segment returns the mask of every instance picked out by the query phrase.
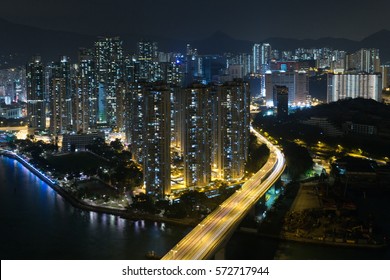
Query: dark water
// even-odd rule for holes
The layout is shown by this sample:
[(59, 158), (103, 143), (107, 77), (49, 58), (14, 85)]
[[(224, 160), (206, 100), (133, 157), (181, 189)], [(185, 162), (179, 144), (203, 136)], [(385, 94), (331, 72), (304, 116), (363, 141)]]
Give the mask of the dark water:
[(182, 227), (171, 226), (166, 224), (144, 221), (133, 222), (111, 215), (101, 214), (80, 210), (73, 207), (47, 185), (15, 160), (0, 156), (0, 259), (145, 259), (145, 253), (153, 250), (159, 255), (163, 255), (173, 247), (190, 229)]
[[(158, 255), (163, 255), (173, 247), (190, 229), (166, 224), (144, 221), (133, 222), (111, 215), (101, 214), (80, 210), (73, 207), (47, 185), (15, 160), (0, 156), (0, 259), (7, 259), (145, 259), (145, 253), (154, 249)], [(353, 249), (310, 245), (274, 240), (236, 232), (226, 246), (226, 259), (384, 259), (390, 259), (390, 249), (381, 250)], [(390, 208), (386, 198), (379, 198), (384, 199), (383, 204), (374, 204), (377, 199), (367, 200), (367, 204), (376, 205), (381, 214), (380, 219), (388, 219), (390, 228), (390, 209), (383, 211), (384, 206)]]

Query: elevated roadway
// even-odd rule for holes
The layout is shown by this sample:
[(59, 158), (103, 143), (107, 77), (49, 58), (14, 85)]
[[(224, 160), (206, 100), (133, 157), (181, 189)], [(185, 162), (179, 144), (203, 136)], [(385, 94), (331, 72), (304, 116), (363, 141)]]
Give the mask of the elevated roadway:
[(211, 213), (190, 232), (173, 248), (161, 259), (166, 260), (194, 260), (209, 259), (213, 257), (238, 226), (243, 219), (254, 205), (279, 178), (282, 174), (286, 166), (285, 159), (281, 151), (251, 127), (251, 131), (264, 143), (270, 148), (270, 155), (268, 160), (264, 166), (254, 175), (244, 183), (240, 189), (226, 200), (215, 210)]

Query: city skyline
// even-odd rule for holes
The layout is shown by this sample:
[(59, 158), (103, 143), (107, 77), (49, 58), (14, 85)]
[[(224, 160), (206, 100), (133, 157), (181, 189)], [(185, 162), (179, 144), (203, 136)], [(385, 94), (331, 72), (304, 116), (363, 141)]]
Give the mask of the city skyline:
[[(282, 195), (286, 181), (300, 176), (312, 176), (320, 186), (324, 175), (330, 168), (322, 149), (326, 144), (321, 131), (306, 126), (318, 126), (327, 134), (333, 130), (346, 138), (351, 134), (357, 138), (359, 133), (373, 139), (381, 136), (381, 128), (350, 120), (341, 123), (343, 131), (334, 129), (329, 119), (312, 117), (285, 129), (280, 126), (274, 131), (268, 129), (280, 125), (289, 125), (289, 105), (315, 105), (309, 90), (310, 81), (327, 78), (328, 101), (338, 101), (352, 97), (372, 98), (381, 102), (381, 92), (388, 90), (388, 66), (380, 64), (379, 49), (361, 49), (353, 53), (325, 47), (318, 49), (299, 48), (294, 51), (281, 51), (268, 43), (256, 44), (246, 54), (202, 55), (188, 43), (186, 53), (172, 53), (158, 52), (158, 42), (140, 40), (136, 54), (124, 54), (120, 37), (100, 37), (87, 49), (79, 48), (79, 58), (74, 65), (69, 57), (63, 56), (45, 66), (37, 56), (31, 58), (24, 71), (18, 70), (25, 79), (9, 74), (16, 70), (9, 69), (1, 72), (4, 77), (17, 77), (8, 80), (1, 88), (7, 115), (19, 101), (22, 85), (26, 83), (27, 111), (30, 121), (29, 134), (26, 141), (18, 143), (22, 156), (6, 150), (1, 152), (6, 156), (17, 157), (42, 179), (71, 193), (72, 197), (90, 207), (98, 207), (115, 204), (115, 214), (131, 212), (142, 219), (144, 211), (153, 215), (159, 211), (164, 218), (191, 217), (203, 222), (198, 226), (204, 235), (194, 234), (197, 239), (184, 240), (191, 246), (182, 249), (182, 245), (161, 250), (174, 258), (207, 259), (219, 253), (218, 248), (249, 212), (254, 223), (262, 221), (272, 203)], [(92, 155), (114, 165), (93, 167), (88, 175), (80, 169), (73, 174), (61, 173), (45, 178), (57, 169), (49, 169), (45, 156), (66, 157), (67, 154), (58, 154), (57, 137), (62, 134), (62, 152), (68, 151), (71, 156), (77, 157), (83, 153), (72, 153), (91, 149)], [(371, 236), (347, 235), (349, 231), (367, 232), (369, 228), (361, 224), (350, 229), (346, 225), (341, 229), (347, 233), (341, 240), (334, 230), (328, 241), (325, 227), (321, 228), (319, 240), (315, 223), (309, 239), (328, 242), (374, 246), (378, 245)], [(82, 186), (86, 177), (98, 176), (112, 192), (87, 194)], [(255, 167), (255, 173), (246, 169), (252, 159), (259, 160), (255, 154), (259, 141), (269, 150), (264, 167)], [(298, 143), (304, 136), (315, 137), (312, 147), (297, 146), (296, 162), (292, 164), (289, 143)], [(329, 152), (343, 160), (339, 151), (346, 148), (346, 141), (340, 145), (328, 148)], [(268, 116), (269, 111), (275, 116), (273, 126), (266, 128), (267, 122), (258, 118)], [(253, 125), (268, 138), (262, 138), (250, 124), (250, 113), (255, 114)], [(371, 170), (357, 179), (369, 181), (376, 173)], [(288, 160), (290, 165), (285, 181), (279, 180)], [(298, 132), (299, 136), (290, 135), (287, 143), (284, 135), (278, 135), (282, 130), (290, 134)], [(361, 156), (366, 147), (355, 149), (351, 145), (351, 151)], [(266, 100), (273, 101), (274, 112), (265, 106)], [(254, 205), (258, 202), (262, 212), (256, 214)], [(29, 141), (45, 135), (46, 141)], [(287, 228), (286, 236), (298, 232)], [(293, 168), (303, 165), (300, 175)], [(157, 257), (152, 249), (145, 256)], [(316, 151), (315, 161), (310, 156), (309, 151)], [(283, 147), (286, 159), (279, 150), (279, 142)], [(25, 156), (32, 157), (31, 164), (24, 160)], [(32, 162), (44, 163), (37, 169)], [(339, 81), (345, 81), (345, 86), (338, 88)], [(122, 145), (119, 135), (127, 137)], [(380, 148), (381, 163), (385, 155)], [(356, 90), (360, 84), (369, 87)], [(369, 92), (374, 82), (376, 91)], [(144, 195), (135, 195), (141, 188)], [(382, 84), (380, 70), (386, 81)], [(206, 248), (215, 248), (204, 254)], [(49, 145), (44, 148), (33, 145)], [(304, 155), (309, 159), (306, 166)], [(318, 161), (317, 155), (325, 157)], [(223, 196), (232, 194), (228, 200)], [(318, 162), (323, 164), (318, 171)], [(339, 209), (346, 209), (342, 203)], [(310, 129), (310, 133), (300, 129)], [(259, 109), (265, 113), (257, 114)], [(340, 173), (345, 172), (342, 165)], [(336, 195), (338, 186), (334, 185)]]
[(321, 3), (309, 1), (216, 1), (86, 0), (30, 1), (20, 0), (0, 5), (0, 99), (0, 219), (3, 223), (1, 254), (4, 259), (193, 259), (389, 259), (390, 213), (390, 156), (388, 147), (390, 136), (390, 26), (386, 12), (390, 9), (390, 3), (383, 0), (361, 3), (331, 0)]
[(317, 39), (323, 37), (333, 37), (360, 40), (373, 33), (383, 29), (390, 29), (390, 24), (386, 19), (386, 12), (390, 7), (390, 2), (383, 0), (376, 1), (375, 5), (368, 2), (357, 4), (351, 1), (326, 1), (326, 8), (316, 5), (307, 0), (297, 2), (291, 1), (280, 1), (267, 3), (247, 0), (240, 3), (241, 8), (237, 9), (237, 4), (231, 0), (225, 1), (199, 1), (186, 3), (182, 1), (172, 0), (168, 2), (134, 1), (123, 1), (119, 0), (111, 1), (109, 5), (104, 1), (52, 1), (42, 0), (37, 3), (29, 1), (8, 1), (2, 4), (0, 17), (15, 23), (55, 30), (61, 30), (93, 35), (101, 35), (134, 34), (188, 40), (206, 38), (217, 31), (221, 31), (235, 38), (244, 40), (259, 41), (272, 37), (279, 37), (301, 39)]

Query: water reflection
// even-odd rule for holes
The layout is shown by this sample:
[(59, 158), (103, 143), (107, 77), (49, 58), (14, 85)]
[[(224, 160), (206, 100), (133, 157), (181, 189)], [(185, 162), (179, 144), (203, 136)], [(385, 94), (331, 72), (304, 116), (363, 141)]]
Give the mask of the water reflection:
[(181, 227), (176, 227), (162, 223), (143, 221), (131, 221), (116, 216), (81, 210), (73, 207), (46, 184), (16, 161), (0, 156), (0, 220), (2, 224), (0, 248), (0, 258), (5, 259), (144, 259), (147, 251), (154, 250), (158, 255), (163, 255), (173, 247), (190, 229)]

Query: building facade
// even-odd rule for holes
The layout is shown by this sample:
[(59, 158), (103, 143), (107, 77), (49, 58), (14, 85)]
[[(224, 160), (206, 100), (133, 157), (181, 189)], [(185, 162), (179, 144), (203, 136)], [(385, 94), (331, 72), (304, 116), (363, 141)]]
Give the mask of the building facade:
[(361, 49), (356, 52), (346, 55), (346, 67), (345, 67), (347, 71), (352, 71), (369, 73), (371, 74), (380, 72), (380, 66), (379, 49)]
[(169, 86), (165, 84), (156, 84), (149, 90), (147, 90), (144, 101), (144, 124), (143, 159), (144, 181), (147, 193), (161, 199), (170, 194), (171, 162), (170, 146), (171, 124), (171, 107), (170, 98), (171, 92)]
[(98, 121), (98, 95), (95, 72), (95, 62), (94, 57), (93, 50), (89, 49), (79, 49), (79, 63), (77, 71), (76, 89), (76, 93), (75, 99), (77, 99), (76, 109), (74, 110), (78, 111), (77, 116), (76, 123), (77, 127), (77, 131), (87, 132), (88, 130), (95, 129)]
[(215, 120), (216, 125), (212, 131), (214, 135), (213, 151), (216, 151), (216, 155), (213, 158), (213, 168), (216, 168), (216, 173), (219, 178), (230, 181), (244, 177), (245, 167), (245, 163), (247, 159), (249, 132), (249, 124), (250, 120), (249, 111), (250, 96), (249, 89), (249, 85), (241, 80), (236, 80), (231, 82), (227, 82), (217, 88), (217, 95), (214, 102), (217, 107), (214, 111), (212, 119)]
[(104, 106), (106, 114), (106, 118), (100, 119), (100, 122), (105, 122), (109, 125), (113, 126), (116, 125), (116, 108), (117, 104), (116, 95), (116, 89), (118, 82), (124, 75), (124, 60), (122, 42), (119, 37), (99, 37), (95, 44), (95, 68), (96, 82), (100, 85), (98, 86), (104, 88), (103, 92), (105, 96), (98, 102), (105, 102)]
[(170, 193), (171, 159), (171, 95), (172, 91), (170, 85), (163, 83), (130, 83), (124, 97), (124, 106), (126, 109), (123, 118), (126, 134), (127, 141), (134, 160), (143, 165), (144, 179), (144, 183), (147, 193), (159, 199), (163, 198)]
[(302, 71), (268, 71), (265, 75), (265, 92), (266, 102), (267, 106), (275, 106), (276, 102), (276, 97), (274, 94), (274, 86), (284, 86), (288, 88), (288, 93), (289, 99), (288, 101), (289, 105), (305, 103), (308, 97), (309, 93), (309, 80), (308, 76), (306, 72), (301, 70)]
[(328, 74), (327, 97), (328, 103), (336, 101), (341, 99), (352, 98), (359, 98), (373, 99), (381, 103), (382, 82), (380, 74), (368, 74), (362, 73), (360, 74)]
[(276, 96), (277, 104), (276, 103), (277, 110), (277, 118), (280, 120), (286, 120), (288, 116), (288, 109), (289, 89), (285, 86), (281, 86), (275, 85), (274, 88), (274, 95)]
[(93, 133), (71, 134), (64, 134), (62, 140), (62, 152), (71, 152), (84, 151), (88, 150), (88, 145), (89, 145), (93, 144), (96, 139), (100, 138), (104, 140), (105, 136), (104, 132), (97, 132)]
[(30, 62), (28, 63), (26, 68), (27, 98), (27, 114), (29, 122), (29, 127), (39, 130), (43, 130), (46, 128), (45, 89), (45, 83), (44, 85), (45, 78), (44, 67), (40, 57), (38, 56), (32, 58)]
[(184, 105), (185, 107), (183, 136), (182, 136), (184, 155), (183, 153), (184, 165), (184, 179), (186, 187), (206, 186), (211, 180), (211, 106), (210, 91), (208, 87), (200, 84), (193, 84), (193, 85), (185, 89)]
[(73, 131), (72, 99), (72, 94), (73, 90), (72, 85), (71, 68), (69, 58), (63, 55), (58, 62), (54, 62), (51, 66), (50, 87), (50, 93), (49, 97), (50, 103), (50, 132), (54, 135), (62, 134), (68, 131)]

